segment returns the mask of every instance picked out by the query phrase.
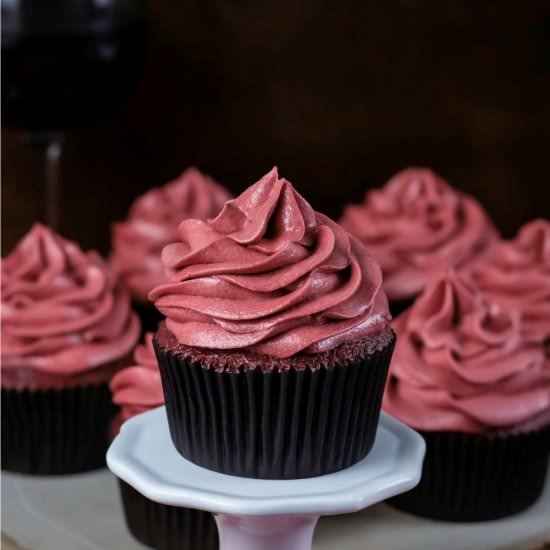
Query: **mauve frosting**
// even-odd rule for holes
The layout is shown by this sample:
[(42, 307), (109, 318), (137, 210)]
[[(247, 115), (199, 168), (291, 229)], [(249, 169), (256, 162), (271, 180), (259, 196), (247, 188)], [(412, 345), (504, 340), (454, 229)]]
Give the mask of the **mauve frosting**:
[(430, 278), (448, 267), (459, 269), (471, 265), (482, 257), (496, 240), (498, 235), (490, 220), (478, 202), (472, 197), (454, 190), (449, 184), (429, 169), (419, 168), (408, 168), (398, 173), (383, 187), (368, 192), (363, 204), (347, 206), (341, 220), (342, 226), (361, 241), (380, 265), (384, 276), (384, 287), (389, 300), (396, 301), (412, 299), (422, 291)]
[(386, 411), (414, 428), (429, 431), (454, 431), (480, 433), (513, 429), (538, 418), (550, 423), (550, 363), (542, 345), (525, 341), (522, 336), (520, 315), (501, 306), (487, 302), (484, 296), (471, 287), (464, 278), (451, 271), (433, 281), (410, 309), (396, 319), (393, 326), (398, 336), (383, 405)]
[(471, 273), (472, 280), (489, 298), (521, 313), (524, 337), (535, 342), (550, 339), (550, 222), (539, 218), (525, 225), (513, 241), (504, 241), (494, 248), (487, 261), (476, 266)]
[(110, 387), (113, 397), (113, 402), (121, 408), (118, 418), (119, 424), (138, 414), (163, 405), (164, 397), (160, 374), (152, 342), (153, 333), (145, 333), (145, 343), (137, 346), (134, 352), (134, 365), (119, 371), (111, 380)]
[(125, 222), (113, 224), (113, 251), (111, 257), (111, 264), (131, 292), (133, 299), (146, 302), (149, 291), (165, 281), (164, 271), (160, 257), (162, 249), (165, 245), (178, 239), (177, 228), (182, 219), (189, 218), (205, 219), (216, 216), (225, 202), (230, 198), (230, 194), (210, 177), (201, 173), (198, 169), (191, 167), (184, 171), (180, 177), (159, 188), (154, 188), (135, 200), (130, 210), (128, 218)]
[(83, 253), (75, 243), (65, 240), (40, 224), (36, 224), (20, 242), (12, 253), (1, 262), (2, 284), (2, 383), (8, 379), (10, 385), (25, 386), (53, 374), (55, 379), (71, 377), (92, 371), (100, 372), (102, 367), (126, 356), (133, 348), (139, 336), (140, 329), (137, 317), (131, 312), (128, 295), (120, 286), (115, 284), (115, 278), (98, 254), (94, 252)]
[(348, 235), (340, 226), (322, 214), (315, 212), (286, 179), (279, 179), (275, 168), (237, 198), (226, 203), (217, 218), (208, 221), (184, 220), (178, 228), (180, 242), (165, 247), (162, 256), (170, 282), (153, 290), (149, 297), (167, 318), (166, 325), (181, 344), (212, 349), (244, 349), (283, 359), (299, 352), (316, 353), (331, 349), (343, 342), (365, 337), (387, 328), (390, 319), (379, 266), (356, 240)]

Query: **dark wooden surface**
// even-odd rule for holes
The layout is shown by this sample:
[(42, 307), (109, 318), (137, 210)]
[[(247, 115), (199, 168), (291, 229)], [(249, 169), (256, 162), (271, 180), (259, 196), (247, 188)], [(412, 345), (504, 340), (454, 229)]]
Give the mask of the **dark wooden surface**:
[[(61, 232), (88, 247), (109, 250), (109, 222), (123, 216), (132, 198), (174, 176), (191, 162), (210, 172), (236, 193), (275, 165), (319, 209), (336, 217), (346, 201), (359, 200), (368, 186), (380, 184), (401, 167), (412, 164), (431, 165), (457, 187), (477, 195), (505, 235), (512, 235), (520, 224), (536, 216), (550, 217), (550, 1), (456, 0), (318, 1), (156, 0), (150, 3), (151, 40), (144, 78), (125, 110), (72, 133), (66, 142), (61, 203)], [(5, 254), (43, 211), (38, 163), (13, 131), (4, 130), (2, 138), (3, 228), (2, 247)]]

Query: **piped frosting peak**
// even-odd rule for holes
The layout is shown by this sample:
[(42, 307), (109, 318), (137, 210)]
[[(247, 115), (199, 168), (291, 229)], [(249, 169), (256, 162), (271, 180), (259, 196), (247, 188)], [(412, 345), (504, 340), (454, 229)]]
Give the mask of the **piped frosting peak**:
[(328, 350), (345, 341), (380, 331), (388, 325), (389, 315), (379, 267), (358, 242), (347, 234), (338, 224), (314, 210), (287, 180), (279, 178), (275, 168), (237, 198), (227, 202), (214, 220), (184, 220), (178, 228), (179, 242), (165, 246), (162, 256), (169, 282), (155, 289), (150, 296), (158, 308), (167, 318), (167, 327), (182, 344), (211, 349), (249, 349), (268, 355), (287, 357), (300, 352), (313, 353)]

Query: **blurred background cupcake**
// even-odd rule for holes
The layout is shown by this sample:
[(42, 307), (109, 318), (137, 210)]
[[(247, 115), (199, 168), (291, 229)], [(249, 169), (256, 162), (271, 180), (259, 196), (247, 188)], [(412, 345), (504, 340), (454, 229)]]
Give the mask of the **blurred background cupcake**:
[(381, 188), (368, 191), (362, 204), (346, 206), (341, 221), (342, 226), (361, 241), (381, 266), (384, 278), (384, 287), (394, 316), (407, 308), (422, 291), (430, 279), (448, 267), (463, 269), (478, 261), (486, 254), (498, 237), (498, 233), (487, 215), (476, 199), (452, 188), (447, 182), (427, 168), (408, 168), (398, 173)]
[(500, 242), (492, 251), (485, 262), (474, 267), (470, 274), (474, 284), (491, 299), (511, 309), (521, 312), (523, 336), (528, 340), (538, 342), (550, 341), (550, 221), (543, 219), (537, 219), (528, 223), (521, 228), (514, 240)]
[(550, 449), (550, 359), (542, 342), (526, 338), (521, 313), (496, 302), (491, 302), (452, 270), (432, 281), (410, 309), (399, 316), (392, 325), (399, 336), (384, 399), (384, 410), (419, 431), (425, 437), (427, 449), (421, 481), (415, 489), (391, 500), (400, 509), (422, 516), (449, 521), (476, 521), (497, 519), (522, 511), (535, 502), (542, 492), (547, 469)]
[(167, 320), (161, 324), (154, 340), (164, 387), (170, 431), (177, 450), (193, 463), (227, 474), (261, 478), (296, 478), (316, 476), (345, 468), (364, 458), (372, 447), (380, 413), (381, 399), (394, 343), (380, 269), (362, 246), (333, 221), (314, 210), (275, 168), (237, 198), (227, 202), (218, 217), (210, 221), (186, 220), (178, 227), (179, 241), (164, 248), (163, 258), (170, 281), (152, 291), (151, 298)]
[(164, 271), (160, 256), (163, 246), (178, 239), (177, 228), (182, 219), (191, 218), (205, 219), (216, 216), (230, 194), (224, 188), (207, 175), (201, 173), (197, 168), (191, 167), (186, 170), (176, 179), (158, 188), (154, 188), (136, 199), (132, 204), (126, 221), (113, 224), (112, 231), (112, 253), (110, 259), (112, 267), (129, 290), (135, 308), (141, 318), (143, 330), (155, 330), (161, 317), (147, 298), (149, 291), (166, 281)]
[(75, 243), (65, 240), (44, 226), (36, 224), (8, 257), (1, 261), (2, 285), (2, 468), (21, 472), (39, 474), (63, 474), (90, 470), (104, 466), (109, 437), (109, 427), (114, 412), (107, 382), (120, 367), (127, 365), (140, 332), (139, 320), (130, 308), (130, 301), (125, 289), (117, 283), (114, 275), (96, 252), (82, 252)]
[[(118, 480), (127, 525), (130, 532), (142, 543), (158, 550), (214, 550), (218, 548), (218, 539), (215, 521), (210, 513), (201, 511), (164, 505), (151, 501), (122, 480)], [(111, 381), (110, 388), (113, 395), (113, 402), (121, 408), (113, 424), (113, 435), (117, 434), (123, 422), (136, 415), (164, 404), (164, 396), (157, 362), (152, 343), (152, 333), (146, 333), (144, 343), (137, 346), (134, 352), (134, 364), (118, 372)]]

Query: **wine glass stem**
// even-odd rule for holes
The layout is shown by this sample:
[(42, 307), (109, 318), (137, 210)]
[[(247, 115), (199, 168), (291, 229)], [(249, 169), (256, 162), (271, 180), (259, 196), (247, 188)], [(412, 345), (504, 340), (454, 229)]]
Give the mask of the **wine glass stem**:
[(60, 167), (62, 151), (62, 144), (60, 140), (53, 140), (47, 146), (45, 152), (45, 216), (47, 225), (55, 231), (59, 231), (59, 224), (60, 220), (59, 213), (60, 187), (60, 180), (61, 172)]

